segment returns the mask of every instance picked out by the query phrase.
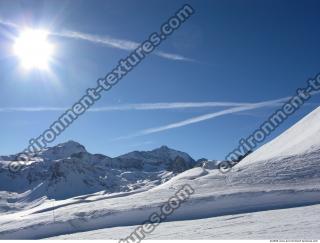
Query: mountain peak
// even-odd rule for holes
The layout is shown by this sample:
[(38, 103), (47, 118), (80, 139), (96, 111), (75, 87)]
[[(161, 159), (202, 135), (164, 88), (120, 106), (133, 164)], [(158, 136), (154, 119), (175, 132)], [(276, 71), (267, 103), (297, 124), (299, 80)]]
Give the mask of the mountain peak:
[(161, 151), (165, 152), (172, 151), (177, 151), (173, 149), (172, 149), (165, 145), (161, 145), (163, 146), (154, 149), (151, 151)]
[(164, 145), (163, 145), (158, 149), (163, 150), (170, 150), (170, 148), (168, 146)]
[(69, 157), (73, 154), (79, 153), (82, 152), (87, 152), (86, 148), (82, 145), (79, 143), (72, 140), (69, 140), (69, 141), (62, 143), (52, 147), (50, 147), (46, 149), (40, 153), (43, 157), (50, 159), (60, 159)]
[(81, 144), (73, 140), (68, 140), (67, 142), (61, 143), (53, 147), (65, 147), (70, 148), (74, 147), (75, 148), (81, 148), (85, 151), (82, 152), (86, 152), (86, 151), (85, 147)]

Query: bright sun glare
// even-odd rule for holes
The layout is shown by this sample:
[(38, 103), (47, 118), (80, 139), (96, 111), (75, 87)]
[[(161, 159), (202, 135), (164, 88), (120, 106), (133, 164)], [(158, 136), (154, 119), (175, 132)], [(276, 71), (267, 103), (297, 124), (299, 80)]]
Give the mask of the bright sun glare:
[(48, 66), (53, 54), (54, 48), (52, 44), (47, 40), (48, 35), (47, 31), (34, 29), (28, 29), (20, 33), (19, 37), (15, 40), (14, 47), (14, 52), (19, 58), (23, 67), (27, 69), (39, 69), (44, 70), (48, 69)]

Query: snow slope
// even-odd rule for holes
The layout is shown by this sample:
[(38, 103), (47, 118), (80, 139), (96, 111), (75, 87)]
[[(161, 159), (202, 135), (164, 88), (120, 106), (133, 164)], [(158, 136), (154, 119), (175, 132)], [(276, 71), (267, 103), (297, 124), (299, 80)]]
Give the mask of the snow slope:
[[(319, 219), (320, 211), (320, 205), (312, 205), (314, 206), (299, 207), (286, 209), (263, 211), (243, 214), (215, 217), (195, 220), (191, 220), (167, 222), (161, 223), (152, 234), (146, 236), (146, 240), (168, 240), (172, 239), (189, 240), (200, 240), (213, 239), (217, 240), (226, 239), (272, 239), (281, 240), (296, 239), (313, 240), (320, 239), (320, 223)], [(115, 240), (123, 238), (130, 235), (138, 225), (133, 226), (117, 227), (77, 233), (49, 238), (57, 240), (94, 239), (110, 239)]]
[(246, 166), (251, 163), (258, 161), (266, 160), (277, 157), (286, 157), (299, 154), (306, 153), (313, 151), (320, 148), (320, 107), (319, 107), (313, 111), (293, 126), (287, 130), (282, 134), (276, 138), (260, 148), (253, 153), (248, 156), (241, 161), (240, 166)]
[[(158, 212), (160, 207), (186, 183), (193, 187), (195, 192), (190, 199), (186, 202), (168, 218), (167, 222), (201, 219), (220, 216), (240, 214), (294, 207), (320, 204), (320, 153), (319, 140), (313, 132), (317, 132), (320, 125), (318, 119), (320, 111), (319, 108), (278, 138), (263, 147), (258, 154), (252, 153), (250, 163), (247, 158), (227, 174), (221, 174), (217, 169), (201, 168), (193, 168), (178, 175), (166, 182), (150, 189), (133, 192), (127, 194), (115, 193), (111, 195), (106, 195), (97, 193), (59, 201), (51, 200), (29, 209), (0, 217), (0, 239), (35, 239), (68, 234), (123, 226), (138, 225), (144, 222), (151, 213)], [(313, 233), (318, 234), (314, 218), (309, 219), (306, 215), (301, 219), (301, 223), (312, 225)], [(270, 229), (265, 233), (276, 231), (277, 222), (270, 222)], [(252, 235), (252, 239), (263, 238), (261, 234)], [(191, 228), (190, 224), (181, 222), (182, 227)], [(298, 146), (304, 148), (297, 151), (290, 151)], [(243, 217), (238, 224), (245, 223), (247, 218)], [(279, 233), (279, 238), (283, 238), (287, 233)], [(247, 230), (243, 224), (238, 230)], [(214, 225), (214, 219), (206, 219)], [(267, 155), (269, 151), (273, 153), (271, 157)], [(288, 230), (293, 230), (295, 226), (290, 228), (288, 225)], [(305, 141), (303, 133), (308, 137)], [(243, 231), (238, 235), (246, 235)], [(193, 238), (197, 234), (202, 232), (195, 232)], [(274, 152), (279, 148), (280, 152)], [(291, 223), (285, 220), (281, 222)], [(308, 140), (315, 138), (312, 142)], [(276, 212), (270, 219), (274, 218)], [(179, 225), (179, 221), (174, 223)], [(309, 127), (312, 131), (308, 131)], [(162, 231), (162, 235), (166, 233)]]

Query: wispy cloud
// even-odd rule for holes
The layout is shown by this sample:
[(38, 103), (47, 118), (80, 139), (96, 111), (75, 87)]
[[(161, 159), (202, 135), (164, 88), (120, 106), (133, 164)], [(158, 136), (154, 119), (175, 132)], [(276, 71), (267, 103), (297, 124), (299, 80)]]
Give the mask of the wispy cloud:
[[(85, 41), (96, 44), (100, 44), (108, 47), (128, 51), (132, 51), (138, 47), (139, 43), (134, 41), (121, 39), (108, 36), (103, 36), (92, 34), (75, 31), (68, 30), (64, 30), (59, 32), (49, 32), (49, 34), (66, 38), (70, 38)], [(154, 54), (160, 57), (171, 60), (177, 61), (195, 62), (195, 60), (184, 56), (179, 54), (166, 52), (162, 51), (154, 51)], [(17, 24), (0, 18), (0, 24), (17, 29), (22, 27)]]
[[(136, 49), (139, 45), (139, 43), (134, 41), (115, 38), (108, 36), (102, 36), (85, 33), (73, 31), (63, 31), (59, 33), (52, 33), (53, 35), (57, 35), (63, 37), (77, 39), (107, 46), (113, 48), (115, 48), (128, 51), (132, 51)], [(179, 54), (171, 53), (160, 51), (155, 51), (154, 54), (163, 58), (172, 60), (177, 61), (186, 61), (193, 62), (196, 60), (181, 55)]]
[(54, 35), (69, 38), (77, 39), (95, 43), (98, 44), (102, 44), (112, 48), (116, 48), (118, 49), (130, 51), (133, 50), (139, 46), (139, 43), (128, 40), (119, 39), (106, 36), (93, 35), (91, 34), (73, 31), (63, 30), (65, 31), (57, 32), (53, 32), (50, 34)]
[(17, 29), (18, 28), (20, 27), (16, 24), (10, 21), (5, 20), (1, 18), (0, 19), (0, 24), (6, 26)]
[(70, 108), (65, 107), (64, 108), (62, 107), (3, 107), (5, 108), (0, 108), (0, 112), (37, 112), (54, 111), (64, 111)]
[(266, 107), (274, 106), (278, 106), (282, 104), (282, 103), (287, 101), (292, 97), (286, 97), (284, 98), (283, 98), (272, 100), (262, 102), (246, 104), (231, 108), (225, 109), (221, 111), (206, 114), (199, 116), (194, 117), (178, 122), (177, 122), (162, 126), (146, 129), (139, 131), (130, 135), (119, 137), (115, 140), (121, 140), (146, 135), (160, 132), (185, 126), (193, 124), (207, 120), (212, 119), (226, 115), (236, 113), (238, 112), (251, 110)]
[(190, 58), (177, 54), (169, 53), (161, 51), (154, 51), (155, 55), (168, 59), (177, 61), (181, 61), (196, 62), (196, 60)]
[(140, 142), (133, 144), (128, 145), (131, 147), (139, 147), (153, 144), (155, 142), (151, 141), (142, 141), (144, 142)]
[[(159, 110), (182, 109), (203, 108), (226, 107), (239, 107), (253, 105), (256, 103), (234, 102), (160, 102), (158, 103), (138, 103), (117, 105), (92, 108), (87, 111), (92, 112), (100, 112), (117, 111), (140, 110)], [(64, 111), (68, 109), (68, 107), (1, 107), (0, 112), (41, 112), (60, 111)]]

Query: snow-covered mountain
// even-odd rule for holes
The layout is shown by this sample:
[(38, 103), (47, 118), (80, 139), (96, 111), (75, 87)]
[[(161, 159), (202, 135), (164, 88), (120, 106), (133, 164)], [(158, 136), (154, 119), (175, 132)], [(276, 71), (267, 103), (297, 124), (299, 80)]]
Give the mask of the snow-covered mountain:
[[(223, 238), (235, 229), (245, 238), (261, 239), (271, 232), (275, 232), (278, 239), (292, 234), (299, 239), (306, 238), (306, 228), (292, 223), (295, 214), (299, 219), (298, 224), (308, 225), (309, 229), (316, 230), (319, 224), (315, 218), (309, 218), (320, 203), (320, 153), (319, 124), (320, 109), (318, 108), (280, 136), (251, 154), (237, 165), (228, 174), (222, 174), (216, 168), (196, 167), (185, 171), (158, 185), (134, 191), (109, 194), (97, 193), (61, 200), (46, 200), (40, 205), (31, 207), (21, 211), (0, 216), (0, 239), (31, 239), (67, 235), (71, 239), (88, 238), (99, 233), (101, 237), (108, 237), (113, 234), (120, 238), (125, 238), (129, 232), (149, 218), (150, 214), (161, 212), (161, 207), (180, 189), (187, 184), (194, 189), (194, 194), (167, 218), (167, 222), (153, 233), (153, 237), (157, 239), (157, 231), (161, 237), (164, 233), (163, 229), (170, 233), (172, 239), (178, 239), (186, 232), (192, 235), (191, 239), (202, 239), (205, 233), (206, 239)], [(132, 158), (142, 161), (145, 168), (153, 174), (157, 167), (153, 155), (135, 152), (122, 156), (124, 160)], [(261, 216), (258, 211), (265, 211), (262, 217), (266, 217), (264, 224), (255, 223)], [(169, 155), (164, 147), (157, 150), (154, 154)], [(320, 231), (312, 231), (312, 237), (320, 238)], [(299, 206), (305, 208), (307, 213), (292, 208)], [(178, 159), (188, 159), (180, 153)], [(286, 218), (277, 221), (278, 214)], [(279, 209), (287, 209), (279, 214)], [(124, 226), (133, 226), (129, 230)], [(221, 222), (224, 227), (216, 223)], [(194, 224), (200, 226), (195, 229)], [(215, 227), (219, 228), (217, 233)]]
[(47, 148), (39, 152), (37, 156), (46, 160), (55, 160), (62, 159), (70, 157), (75, 154), (83, 153), (87, 153), (87, 151), (84, 146), (76, 142), (72, 141), (68, 141), (68, 142), (60, 144), (57, 145), (53, 147)]
[(123, 192), (144, 188), (148, 188), (162, 183), (169, 179), (176, 174), (184, 171), (193, 167), (195, 162), (188, 154), (171, 149), (165, 146), (152, 151), (142, 152), (137, 151), (121, 156), (114, 158), (99, 154), (92, 154), (88, 152), (83, 145), (73, 141), (69, 141), (53, 147), (48, 148), (32, 156), (29, 163), (18, 173), (12, 173), (7, 169), (9, 163), (17, 156), (3, 156), (0, 162), (0, 191), (6, 191), (12, 193), (17, 193), (20, 195), (18, 201), (22, 200), (20, 197), (22, 193), (26, 196), (22, 199), (32, 201), (44, 197), (59, 199), (69, 198), (75, 196), (102, 191), (106, 193)]
[(151, 171), (159, 170), (160, 168), (164, 170), (172, 171), (177, 173), (182, 172), (193, 167), (195, 165), (195, 161), (186, 153), (170, 149), (166, 146), (159, 147), (160, 148), (145, 152), (146, 151), (135, 151), (121, 156), (116, 159), (122, 162), (119, 162), (124, 164), (137, 162), (139, 164), (146, 170)]

